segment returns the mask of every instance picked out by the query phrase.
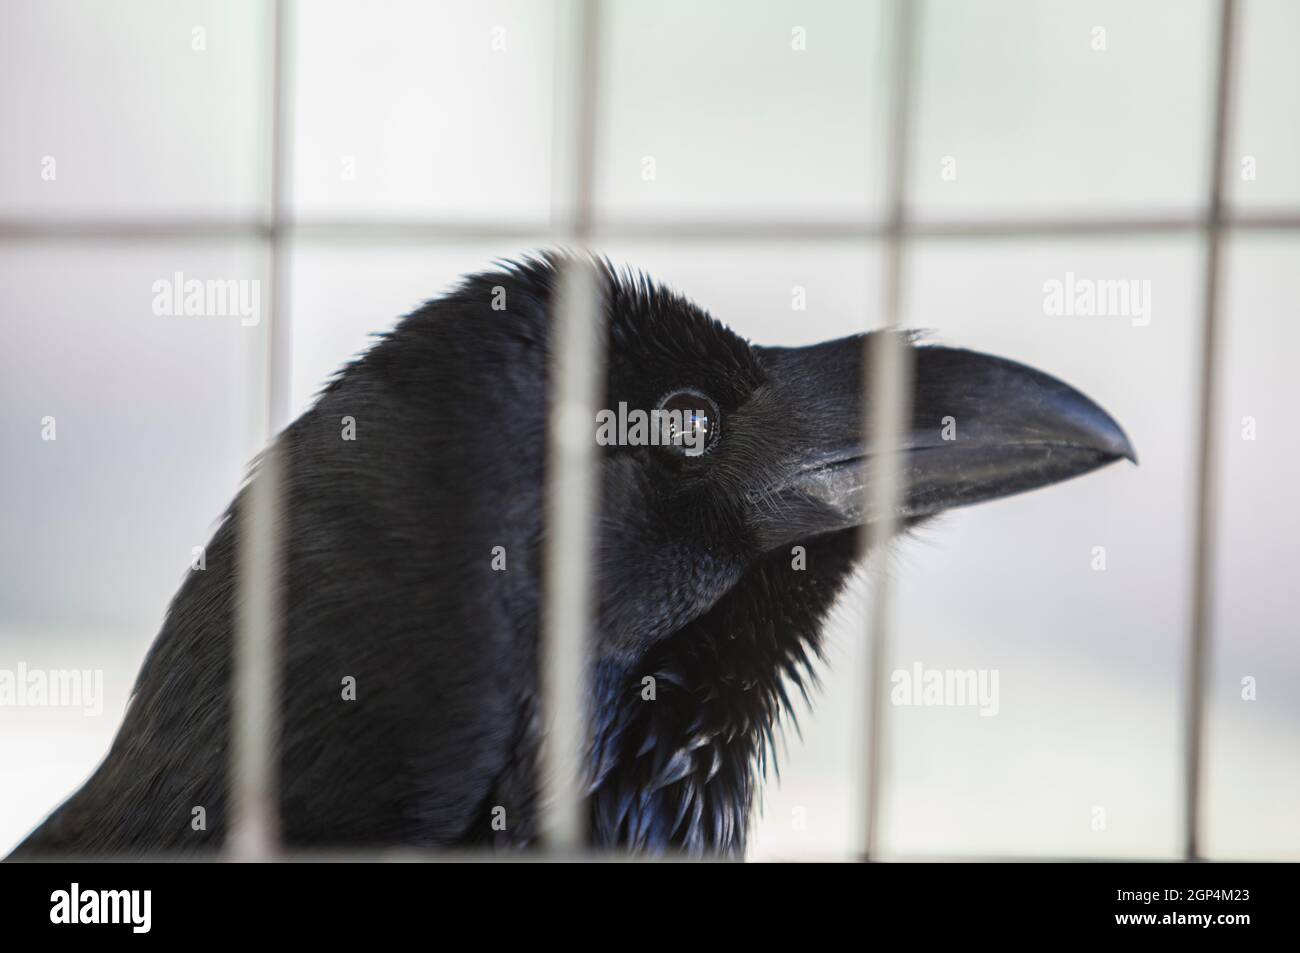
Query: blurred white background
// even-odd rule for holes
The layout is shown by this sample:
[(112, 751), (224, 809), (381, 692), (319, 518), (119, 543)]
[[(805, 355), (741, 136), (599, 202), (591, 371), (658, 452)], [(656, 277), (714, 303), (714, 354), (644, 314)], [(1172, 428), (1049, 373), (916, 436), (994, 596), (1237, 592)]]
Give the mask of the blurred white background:
[[(233, 318), (163, 318), (150, 310), (158, 278), (264, 278), (267, 249), (254, 232), (174, 239), (21, 238), (3, 224), (95, 220), (260, 222), (269, 212), (270, 5), (246, 0), (0, 1), (0, 313), (6, 346), (0, 354), (0, 500), (0, 667), (103, 668), (107, 700), (99, 718), (68, 710), (0, 708), (0, 850), (7, 849), (86, 776), (109, 745), (138, 666), (196, 546), (205, 543), (254, 452), (258, 333)], [(884, 848), (896, 854), (1178, 857), (1182, 849), (1182, 725), (1192, 580), (1204, 240), (1191, 228), (1131, 235), (915, 238), (905, 248), (904, 317), (937, 341), (1001, 353), (1063, 377), (1108, 408), (1132, 436), (1142, 463), (949, 516), (898, 547), (892, 667), (997, 668), (1001, 711), (888, 707)], [(553, 86), (559, 17), (552, 2), (293, 2), (289, 210), (303, 228), (290, 242), (291, 399), (302, 410), (332, 371), (398, 318), (473, 269), (544, 246), (551, 209)], [(1217, 3), (925, 0), (913, 106), (907, 206), (924, 221), (1193, 217), (1207, 203)], [(883, 216), (889, 55), (881, 6), (862, 2), (623, 2), (604, 3), (596, 195), (598, 222), (873, 223)], [(1300, 387), (1289, 364), (1299, 349), (1300, 234), (1256, 228), (1231, 232), (1225, 259), (1217, 552), (1207, 766), (1208, 852), (1217, 857), (1300, 857), (1300, 660), (1289, 589), (1300, 566), (1299, 449), (1288, 424)], [(597, 249), (675, 286), (756, 343), (804, 343), (869, 329), (880, 322), (882, 247), (868, 239), (764, 240), (636, 238), (611, 226)], [(780, 781), (768, 782), (752, 858), (845, 856), (858, 841), (865, 586), (856, 586), (837, 611), (824, 690), (788, 737)], [(1293, 215), (1300, 209), (1300, 6), (1283, 0), (1244, 0), (1240, 23), (1234, 119), (1224, 187), (1235, 209)], [(1153, 320), (1044, 315), (1043, 283), (1066, 276), (1150, 281)], [(383, 234), (382, 222), (493, 226), (497, 237), (459, 239)], [(57, 416), (58, 441), (40, 440), (43, 416)], [(1258, 679), (1258, 700), (1241, 700), (1245, 676)], [(1106, 571), (1092, 569), (1094, 546), (1106, 547)], [(1242, 418), (1256, 419), (1257, 439), (1242, 440)], [(794, 288), (805, 288), (807, 311), (792, 311)]]

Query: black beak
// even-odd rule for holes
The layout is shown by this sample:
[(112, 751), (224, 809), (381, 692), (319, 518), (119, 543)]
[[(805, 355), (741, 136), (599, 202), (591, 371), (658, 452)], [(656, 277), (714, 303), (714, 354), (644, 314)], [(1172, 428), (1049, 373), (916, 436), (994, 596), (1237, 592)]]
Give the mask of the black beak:
[(1033, 368), (987, 354), (936, 346), (913, 347), (913, 382), (909, 425), (898, 447), (879, 447), (864, 439), (863, 338), (855, 337), (799, 349), (764, 349), (775, 389), (791, 407), (811, 410), (810, 436), (773, 489), (777, 505), (759, 519), (759, 537), (773, 546), (803, 537), (861, 525), (874, 519), (866, 486), (868, 457), (885, 452), (902, 452), (905, 489), (897, 517), (905, 523), (952, 508), (1004, 497), (1067, 480), (1123, 458), (1137, 463), (1136, 451), (1119, 425), (1093, 401), (1070, 386)]

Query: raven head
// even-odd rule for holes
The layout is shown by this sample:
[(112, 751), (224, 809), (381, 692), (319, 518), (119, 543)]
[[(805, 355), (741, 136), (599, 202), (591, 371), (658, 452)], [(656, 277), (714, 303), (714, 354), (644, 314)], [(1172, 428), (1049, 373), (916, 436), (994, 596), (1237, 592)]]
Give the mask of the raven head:
[(940, 346), (912, 346), (913, 377), (908, 424), (897, 447), (876, 446), (865, 438), (868, 351), (878, 335), (858, 335), (800, 348), (752, 346), (684, 298), (642, 278), (609, 275), (608, 393), (600, 414), (606, 515), (602, 545), (602, 649), (631, 658), (713, 607), (757, 561), (775, 552), (870, 523), (867, 461), (874, 453), (901, 452), (906, 491), (894, 519), (904, 528), (942, 511), (1057, 483), (1135, 454), (1121, 427), (1090, 398), (1045, 373), (1002, 358)]

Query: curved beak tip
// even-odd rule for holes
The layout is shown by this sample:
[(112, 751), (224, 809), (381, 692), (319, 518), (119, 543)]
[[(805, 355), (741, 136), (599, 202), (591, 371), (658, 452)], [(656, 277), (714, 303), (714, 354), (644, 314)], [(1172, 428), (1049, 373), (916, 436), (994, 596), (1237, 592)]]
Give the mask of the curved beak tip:
[(1117, 459), (1125, 459), (1135, 465), (1139, 465), (1138, 453), (1126, 433), (1116, 425), (1115, 430), (1115, 439), (1109, 449)]
[[(1117, 460), (1124, 459), (1135, 465), (1139, 463), (1137, 451), (1128, 435), (1116, 420), (1098, 406), (1091, 404), (1095, 412), (1091, 424), (1087, 429), (1088, 439), (1084, 443), (1091, 443), (1095, 448)], [(1078, 395), (1083, 401), (1088, 399)]]

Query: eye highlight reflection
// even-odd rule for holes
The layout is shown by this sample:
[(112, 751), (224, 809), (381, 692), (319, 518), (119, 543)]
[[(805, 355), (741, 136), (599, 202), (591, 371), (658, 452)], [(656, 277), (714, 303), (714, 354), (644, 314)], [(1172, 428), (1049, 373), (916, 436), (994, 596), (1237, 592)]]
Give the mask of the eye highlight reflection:
[(707, 396), (695, 390), (682, 389), (670, 393), (661, 400), (659, 409), (666, 432), (668, 446), (690, 457), (703, 455), (716, 445), (720, 437), (720, 415), (716, 406)]

